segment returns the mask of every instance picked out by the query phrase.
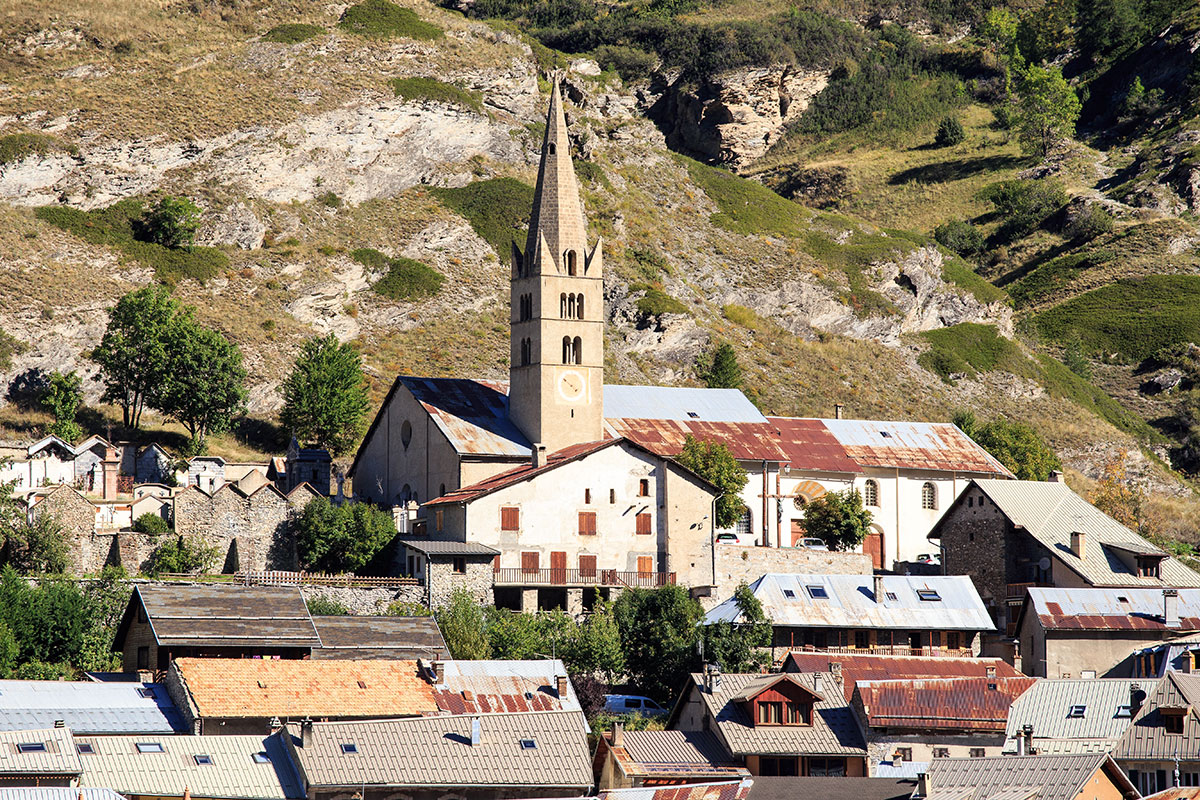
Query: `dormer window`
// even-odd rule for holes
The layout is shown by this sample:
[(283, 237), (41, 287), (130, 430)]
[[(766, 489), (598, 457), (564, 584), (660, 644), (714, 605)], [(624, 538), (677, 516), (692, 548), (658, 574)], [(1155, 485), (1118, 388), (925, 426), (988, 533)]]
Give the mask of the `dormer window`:
[(1160, 707), (1159, 712), (1163, 725), (1164, 732), (1168, 734), (1182, 735), (1184, 731), (1184, 720), (1187, 713), (1187, 708)]

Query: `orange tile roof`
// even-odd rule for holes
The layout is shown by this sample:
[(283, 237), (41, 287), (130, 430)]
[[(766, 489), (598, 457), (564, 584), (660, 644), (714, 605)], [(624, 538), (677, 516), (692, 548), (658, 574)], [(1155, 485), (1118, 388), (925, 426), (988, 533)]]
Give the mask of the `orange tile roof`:
[(179, 658), (172, 663), (201, 717), (302, 717), (347, 719), (410, 716), (436, 713), (438, 709), (431, 685), (419, 675), (416, 662), (399, 660), (355, 661)]

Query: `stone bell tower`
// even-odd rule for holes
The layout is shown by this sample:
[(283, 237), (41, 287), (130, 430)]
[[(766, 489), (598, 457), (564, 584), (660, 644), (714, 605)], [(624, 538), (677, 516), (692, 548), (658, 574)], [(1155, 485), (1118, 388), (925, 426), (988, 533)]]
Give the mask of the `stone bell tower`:
[(586, 230), (571, 156), (560, 90), (556, 79), (552, 90), (526, 246), (522, 254), (514, 244), (511, 283), (511, 321), (509, 417), (533, 444), (542, 444), (551, 453), (573, 444), (603, 439), (602, 401), (604, 341), (602, 243), (598, 240), (590, 251), (586, 251)]

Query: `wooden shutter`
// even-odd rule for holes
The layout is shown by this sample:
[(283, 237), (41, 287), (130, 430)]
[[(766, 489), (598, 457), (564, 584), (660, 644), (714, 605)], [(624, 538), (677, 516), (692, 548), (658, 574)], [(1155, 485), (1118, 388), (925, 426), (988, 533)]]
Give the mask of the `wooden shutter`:
[(647, 556), (639, 556), (637, 559), (637, 571), (640, 573), (654, 573), (653, 557)]
[(523, 573), (536, 573), (539, 568), (539, 552), (521, 552), (521, 564)]
[(597, 556), (593, 555), (579, 555), (579, 566), (580, 576), (584, 578), (595, 578), (597, 573)]
[(595, 511), (578, 512), (578, 533), (581, 535), (595, 535), (597, 532), (597, 515)]
[(649, 535), (652, 533), (651, 514), (643, 512), (636, 515), (636, 533), (642, 535)]
[(517, 507), (501, 507), (501, 530), (506, 531), (515, 531), (519, 530), (520, 524), (520, 509)]
[(500, 563), (500, 556), (496, 555), (493, 560), (493, 571), (497, 573), (501, 570)]
[(567, 554), (563, 551), (552, 551), (550, 555), (551, 577), (551, 583), (557, 585), (563, 585), (566, 581), (566, 572)]

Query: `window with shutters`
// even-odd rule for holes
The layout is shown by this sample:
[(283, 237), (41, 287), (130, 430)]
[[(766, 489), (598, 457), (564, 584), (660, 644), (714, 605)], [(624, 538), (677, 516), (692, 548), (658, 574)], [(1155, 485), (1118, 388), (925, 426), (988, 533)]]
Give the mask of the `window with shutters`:
[(654, 572), (653, 558), (649, 556), (639, 556), (637, 559), (637, 572), (647, 574)]
[(590, 488), (586, 488), (584, 495), (584, 504), (591, 504), (591, 492)]
[(650, 497), (650, 483), (649, 479), (640, 479), (638, 497)]
[(501, 531), (518, 531), (520, 526), (520, 509), (517, 507), (503, 507), (500, 509), (501, 519)]
[(610, 489), (610, 504), (616, 504), (616, 496), (615, 489)]
[(578, 531), (579, 535), (596, 535), (597, 531), (597, 516), (596, 512), (588, 511), (588, 512), (578, 512)]
[(579, 555), (579, 569), (581, 578), (594, 578), (597, 574), (597, 556), (593, 555)]
[(521, 552), (521, 562), (522, 572), (527, 573), (536, 573), (539, 569), (539, 552)]
[(437, 509), (435, 512), (435, 522), (436, 530), (440, 531), (443, 530), (444, 516), (444, 511), (441, 509)]
[(651, 514), (644, 512), (636, 514), (636, 533), (640, 535), (649, 535), (652, 533)]

